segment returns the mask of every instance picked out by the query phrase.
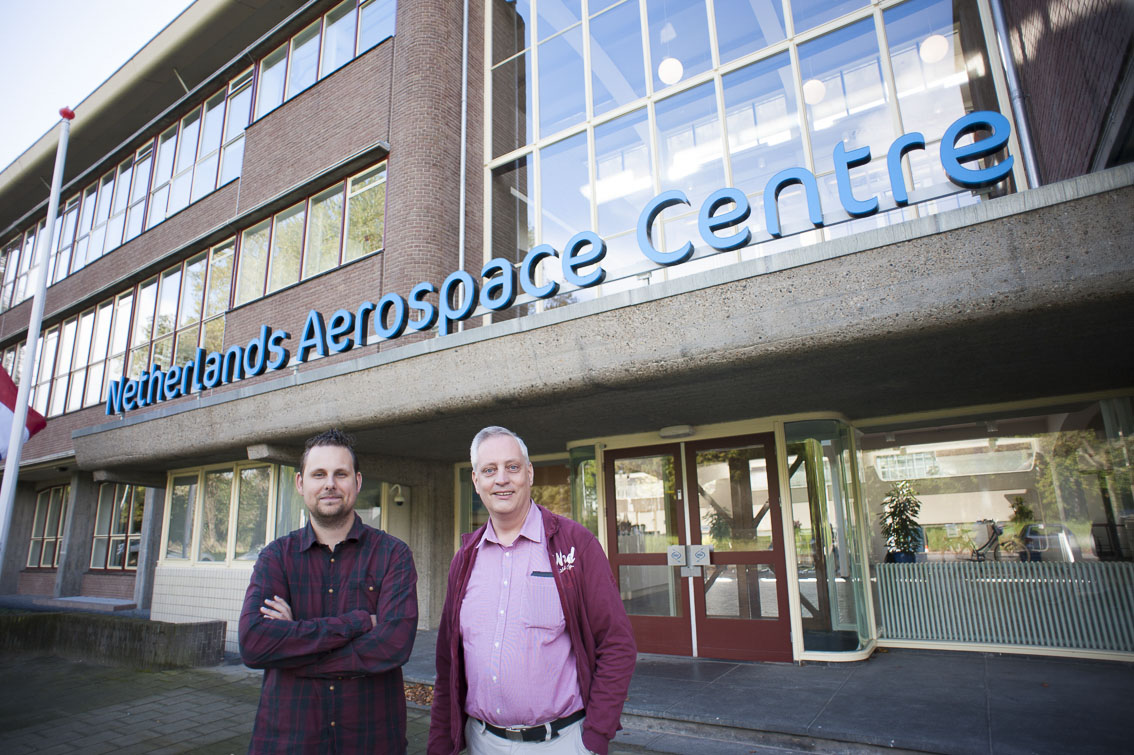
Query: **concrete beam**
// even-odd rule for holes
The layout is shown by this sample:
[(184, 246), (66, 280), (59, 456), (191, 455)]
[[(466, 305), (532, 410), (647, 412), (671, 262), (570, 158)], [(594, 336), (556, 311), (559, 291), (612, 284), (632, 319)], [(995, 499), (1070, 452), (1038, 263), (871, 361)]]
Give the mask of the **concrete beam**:
[(101, 469), (93, 471), (92, 476), (95, 483), (109, 482), (143, 486), (153, 488), (164, 488), (167, 481), (167, 475), (163, 472), (156, 472), (136, 470)]
[(246, 451), (248, 460), (270, 462), (297, 466), (304, 450), (297, 447), (262, 443), (247, 446)]

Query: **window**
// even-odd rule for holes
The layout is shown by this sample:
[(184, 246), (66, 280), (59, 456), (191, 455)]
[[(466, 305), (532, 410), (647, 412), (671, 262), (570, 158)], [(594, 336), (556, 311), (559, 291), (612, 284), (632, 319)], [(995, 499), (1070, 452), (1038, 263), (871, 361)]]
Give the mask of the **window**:
[(62, 547), (70, 492), (70, 485), (63, 485), (40, 491), (37, 500), (27, 562), (28, 567), (52, 568), (58, 565), (59, 558)]
[(320, 67), (320, 78), (327, 76), (352, 59), (355, 51), (356, 21), (355, 0), (345, 0), (326, 15), (325, 20), (323, 46)]
[(240, 176), (242, 169), (244, 146), (244, 131), (248, 124), (251, 114), (252, 81), (253, 71), (250, 67), (230, 84), (219, 179), (216, 185), (221, 186)]
[(267, 220), (244, 232), (241, 238), (240, 262), (235, 304), (239, 305), (260, 297), (264, 294), (271, 226), (271, 220)]
[(141, 533), (145, 503), (145, 491), (144, 487), (121, 484), (105, 483), (100, 486), (92, 548), (90, 569), (107, 569), (136, 570), (138, 565)]
[(386, 165), (382, 164), (350, 179), (349, 190), (346, 249), (344, 255), (344, 261), (351, 261), (383, 247)]
[(268, 294), (298, 281), (306, 212), (306, 202), (300, 202), (275, 216), (269, 260)]
[(342, 233), (343, 209), (343, 185), (340, 184), (312, 198), (307, 233), (303, 275), (304, 279), (328, 270), (338, 265), (339, 261)]
[(254, 562), (260, 551), (270, 539), (269, 526), (279, 468), (275, 465), (239, 463), (222, 465), (175, 473), (170, 480), (168, 498), (168, 511), (164, 535), (164, 561), (209, 564), (235, 561)]
[(360, 6), (360, 14), (358, 48), (358, 53), (361, 54), (386, 39), (394, 35), (395, 31), (396, 1), (391, 0), (365, 0)]
[(292, 39), (288, 72), (286, 96), (289, 100), (308, 87), (315, 83), (317, 70), (320, 36), (320, 22), (316, 21), (298, 34)]
[(260, 63), (259, 76), (259, 86), (255, 114), (257, 118), (264, 116), (282, 104), (286, 78), (288, 44), (284, 44), (264, 58)]
[(186, 560), (190, 559), (191, 535), (194, 524), (194, 518), (199, 478), (194, 474), (174, 476), (169, 488), (168, 516), (165, 529), (165, 540), (164, 559), (169, 560)]
[[(843, 235), (980, 201), (981, 195), (949, 183), (936, 157), (943, 130), (964, 113), (985, 109), (1009, 111), (997, 102), (975, 0), (837, 1), (615, 0), (580, 3), (491, 2), (484, 75), (489, 85), (486, 211), (490, 224), (485, 256), (510, 259), (541, 242), (557, 247), (577, 231), (594, 228), (607, 243), (608, 278), (588, 296), (614, 292)], [(726, 186), (738, 187), (750, 197), (752, 240), (742, 249), (719, 254), (698, 233), (695, 210), (711, 191)], [(690, 240), (702, 264), (643, 268), (626, 205), (640, 209), (643, 199), (674, 189), (684, 190), (694, 208), (684, 213), (672, 208), (654, 225), (657, 248), (672, 252)], [(801, 186), (786, 187), (775, 207), (783, 238), (768, 233), (762, 197), (766, 182), (782, 169), (800, 167), (815, 175), (826, 222), (821, 229), (812, 224)], [(845, 139), (848, 151), (869, 146), (874, 159), (850, 173), (855, 197), (879, 196), (881, 213), (851, 219), (840, 198), (831, 152)], [(885, 157), (895, 133), (924, 133), (927, 149), (911, 151), (902, 161), (907, 185), (919, 193), (908, 207), (895, 207)], [(546, 308), (558, 302), (533, 302), (521, 294), (518, 306)]]

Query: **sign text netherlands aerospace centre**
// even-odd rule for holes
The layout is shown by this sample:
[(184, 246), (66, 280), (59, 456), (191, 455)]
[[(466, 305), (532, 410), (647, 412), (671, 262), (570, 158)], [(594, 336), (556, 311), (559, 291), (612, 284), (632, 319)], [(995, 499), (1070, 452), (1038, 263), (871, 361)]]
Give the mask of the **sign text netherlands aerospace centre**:
[[(437, 326), (441, 336), (451, 333), (454, 324), (470, 317), (479, 305), (490, 311), (502, 311), (514, 305), (520, 289), (537, 300), (551, 297), (560, 290), (557, 281), (536, 284), (538, 265), (558, 257), (565, 282), (581, 289), (602, 283), (606, 273), (601, 265), (606, 253), (606, 242), (592, 231), (581, 231), (570, 239), (561, 253), (544, 243), (530, 249), (517, 269), (508, 259), (496, 258), (483, 265), (480, 282), (463, 269), (452, 272), (438, 288), (429, 282), (420, 282), (411, 289), (408, 299), (388, 292), (376, 302), (364, 301), (354, 312), (340, 308), (327, 319), (317, 310), (309, 311), (296, 347), (296, 362), (305, 363), (312, 355), (325, 356), (365, 345), (371, 331), (384, 341), (399, 338), (407, 328), (422, 332)], [(292, 334), (264, 325), (247, 346), (234, 345), (220, 353), (197, 349), (194, 359), (165, 370), (155, 364), (136, 379), (124, 377), (110, 383), (105, 410), (111, 416), (284, 368), (292, 358), (286, 346)], [(1011, 124), (1000, 112), (978, 111), (959, 118), (946, 130), (940, 145), (940, 162), (949, 181), (968, 190), (993, 185), (1011, 175), (1013, 156), (979, 169), (964, 164), (995, 155), (1008, 145)], [(734, 250), (751, 244), (752, 232), (744, 224), (752, 212), (745, 191), (724, 187), (710, 194), (699, 207), (698, 228), (701, 238), (716, 251)], [(776, 202), (783, 189), (797, 185), (803, 188), (810, 223), (816, 227), (824, 225), (816, 177), (803, 167), (783, 169), (769, 180), (763, 192), (766, 231), (773, 239), (782, 236)], [(691, 203), (683, 191), (668, 190), (651, 199), (640, 212), (636, 238), (641, 252), (656, 265), (669, 266), (686, 262), (694, 253), (692, 241), (673, 251), (660, 251), (653, 245), (652, 230), (656, 218), (667, 209)], [(854, 219), (879, 212), (878, 197), (856, 198), (851, 191), (850, 170), (867, 164), (871, 158), (869, 147), (847, 150), (841, 141), (832, 152), (841, 208)], [(886, 161), (894, 204), (900, 207), (910, 203), (901, 165), (905, 153), (925, 148), (924, 135), (914, 132), (902, 135), (889, 146)], [(962, 145), (967, 135), (982, 136)], [(721, 237), (717, 232), (732, 228), (733, 232)]]

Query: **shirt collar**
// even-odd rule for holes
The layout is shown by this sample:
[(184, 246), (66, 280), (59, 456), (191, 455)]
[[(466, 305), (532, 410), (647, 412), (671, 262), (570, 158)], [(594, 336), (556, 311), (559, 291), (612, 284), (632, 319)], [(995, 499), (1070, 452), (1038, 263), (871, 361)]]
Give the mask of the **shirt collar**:
[[(310, 521), (310, 516), (300, 535), (299, 548), (301, 552), (309, 549), (318, 544), (316, 535)], [(360, 517), (354, 512), (354, 520), (351, 528), (344, 541), (358, 541), (361, 537), (363, 533), (363, 524)]]
[[(518, 537), (523, 537), (535, 543), (541, 543), (543, 539), (543, 527), (542, 516), (537, 505), (532, 501), (527, 515)], [(480, 548), (486, 541), (499, 544), (500, 542), (490, 517), (484, 532), (476, 547)]]

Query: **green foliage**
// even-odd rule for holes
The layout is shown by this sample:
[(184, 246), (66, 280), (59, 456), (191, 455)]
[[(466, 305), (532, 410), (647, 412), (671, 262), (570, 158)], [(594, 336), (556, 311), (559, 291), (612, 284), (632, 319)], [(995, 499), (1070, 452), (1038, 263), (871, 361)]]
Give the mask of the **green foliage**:
[(900, 553), (914, 553), (921, 537), (917, 518), (920, 512), (921, 503), (916, 496), (916, 492), (909, 481), (903, 480), (893, 483), (888, 495), (883, 499), (883, 509), (880, 515), (880, 529), (890, 551)]
[(1027, 505), (1023, 496), (1016, 496), (1011, 503), (1012, 513), (1011, 522), (1015, 524), (1022, 525), (1033, 522), (1035, 518), (1032, 508)]

